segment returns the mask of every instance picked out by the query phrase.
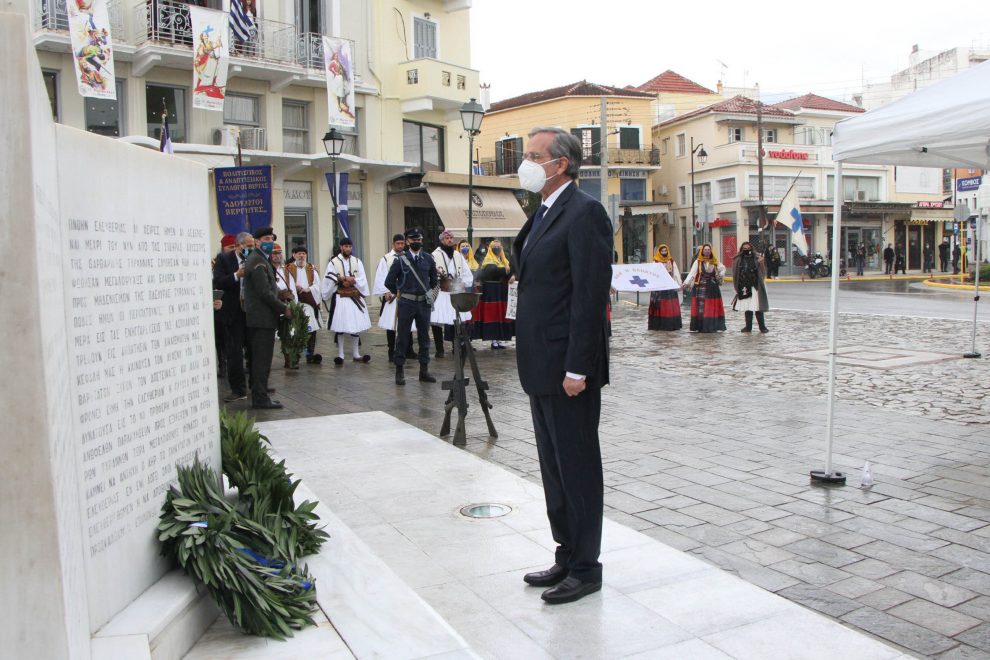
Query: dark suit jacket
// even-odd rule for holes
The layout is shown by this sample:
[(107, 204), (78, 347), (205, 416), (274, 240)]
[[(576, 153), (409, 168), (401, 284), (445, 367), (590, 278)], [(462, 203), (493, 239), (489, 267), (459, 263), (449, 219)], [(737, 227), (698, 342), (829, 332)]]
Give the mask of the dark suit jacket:
[(245, 323), (245, 313), (241, 306), (240, 297), (241, 282), (235, 280), (234, 275), (238, 269), (237, 255), (233, 252), (221, 253), (215, 263), (213, 273), (213, 288), (223, 291), (223, 303), (219, 315), (228, 323), (236, 322)]
[(531, 395), (564, 395), (562, 383), (566, 372), (586, 375), (588, 387), (600, 387), (608, 383), (607, 308), (609, 300), (613, 246), (611, 223), (605, 210), (599, 202), (581, 190), (572, 182), (554, 202), (537, 231), (529, 237), (534, 219), (529, 219), (512, 245), (512, 255), (518, 283), (518, 302), (515, 325), (517, 340), (517, 362), (520, 381), (525, 392)]
[(247, 326), (255, 328), (277, 328), (279, 316), (285, 313), (285, 305), (277, 299), (277, 288), (274, 270), (270, 262), (260, 250), (253, 250), (245, 262), (246, 273), (244, 280), (244, 297)]

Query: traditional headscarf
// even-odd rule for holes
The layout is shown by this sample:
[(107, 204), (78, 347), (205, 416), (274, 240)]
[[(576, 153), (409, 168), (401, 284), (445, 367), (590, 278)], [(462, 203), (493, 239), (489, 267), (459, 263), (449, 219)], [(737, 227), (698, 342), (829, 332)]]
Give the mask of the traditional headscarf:
[[(654, 255), (653, 260), (655, 262), (662, 263), (666, 263), (672, 260), (669, 247), (665, 244), (658, 245), (658, 247)], [(667, 255), (665, 258), (661, 253), (661, 248), (667, 248)]]
[[(710, 264), (714, 266), (718, 266), (719, 262), (717, 258), (714, 253), (714, 249), (712, 248), (711, 244), (705, 243), (699, 249), (697, 258), (699, 262), (706, 263)], [(704, 257), (703, 252), (705, 247), (709, 248), (711, 252), (711, 257)]]
[(459, 253), (461, 248), (465, 244), (468, 246), (469, 250), (468, 254), (465, 258), (466, 261), (470, 270), (476, 270), (480, 267), (475, 258), (474, 251), (470, 244), (467, 240), (463, 240), (456, 246)]
[[(493, 239), (488, 245), (487, 253), (481, 265), (483, 267), (490, 264), (495, 265), (508, 271), (510, 268), (510, 264), (505, 252), (505, 250), (500, 241)], [(496, 255), (491, 247), (497, 243), (502, 249), (500, 255)]]
[(454, 233), (448, 229), (444, 229), (439, 235), (439, 239), (442, 241), (446, 238), (454, 238)]

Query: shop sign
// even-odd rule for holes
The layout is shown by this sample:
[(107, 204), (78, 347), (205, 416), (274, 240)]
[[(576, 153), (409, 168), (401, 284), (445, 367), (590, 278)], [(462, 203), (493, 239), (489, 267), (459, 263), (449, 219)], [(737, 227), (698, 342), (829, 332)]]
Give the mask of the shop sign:
[(982, 176), (977, 176), (975, 177), (961, 178), (956, 180), (956, 190), (959, 192), (978, 190), (982, 182)]
[(768, 150), (767, 153), (770, 158), (793, 160), (808, 160), (810, 156), (808, 152), (800, 152), (790, 149), (784, 149), (780, 150)]
[(284, 206), (287, 208), (301, 208), (308, 209), (312, 208), (312, 187), (311, 182), (283, 181), (283, 188)]
[(917, 201), (916, 204), (916, 208), (929, 208), (927, 209), (939, 208), (937, 209), (945, 208), (945, 201)]
[[(634, 169), (612, 169), (610, 166), (608, 174), (609, 178), (623, 178), (644, 179), (648, 178), (648, 173), (646, 170)], [(579, 171), (579, 178), (588, 179), (596, 179), (601, 177), (601, 168), (581, 168)]]

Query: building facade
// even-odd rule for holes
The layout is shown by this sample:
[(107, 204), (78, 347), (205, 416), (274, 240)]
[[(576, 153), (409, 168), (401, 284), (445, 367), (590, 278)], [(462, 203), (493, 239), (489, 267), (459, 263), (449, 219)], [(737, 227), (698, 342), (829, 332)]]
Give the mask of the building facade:
[[(403, 230), (405, 218), (395, 217), (389, 203), (390, 184), (400, 176), (437, 171), (467, 172), (469, 156), (456, 139), (463, 131), (457, 109), (478, 93), (478, 73), (470, 68), (469, 0), (390, 0), (298, 2), (267, 0), (243, 3), (253, 15), (256, 28), (249, 42), (239, 42), (227, 35), (232, 51), (223, 112), (192, 108), (191, 93), (194, 51), (187, 3), (171, 0), (109, 1), (117, 84), (117, 101), (82, 98), (76, 91), (64, 1), (32, 0), (24, 9), (32, 14), (37, 50), (56, 121), (157, 150), (163, 104), (167, 108), (175, 156), (196, 160), (212, 168), (237, 164), (239, 139), (243, 164), (273, 166), (273, 222), (281, 244), (307, 244), (313, 262), (324, 263), (332, 256), (335, 240), (332, 204), (325, 174), (333, 169), (349, 173), (348, 203), (351, 233), (366, 264), (389, 248), (391, 232)], [(356, 123), (345, 132), (344, 152), (333, 163), (321, 141), (329, 122), (322, 36), (346, 39), (351, 45)], [(229, 0), (207, 0), (198, 4), (229, 12)], [(211, 228), (218, 246), (221, 230), (216, 221)]]

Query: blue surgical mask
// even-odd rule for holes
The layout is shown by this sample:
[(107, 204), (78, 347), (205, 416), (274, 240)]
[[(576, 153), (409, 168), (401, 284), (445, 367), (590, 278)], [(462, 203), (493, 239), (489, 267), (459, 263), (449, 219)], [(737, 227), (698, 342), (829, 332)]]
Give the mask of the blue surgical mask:
[(467, 246), (463, 246), (460, 251), (463, 255), (467, 256), (469, 254), (470, 250), (471, 249)]
[(274, 249), (274, 245), (275, 245), (273, 241), (261, 241), (260, 244), (260, 248), (265, 255), (270, 257)]
[(250, 253), (251, 252), (251, 248), (242, 248), (240, 251), (241, 256), (246, 258)]

